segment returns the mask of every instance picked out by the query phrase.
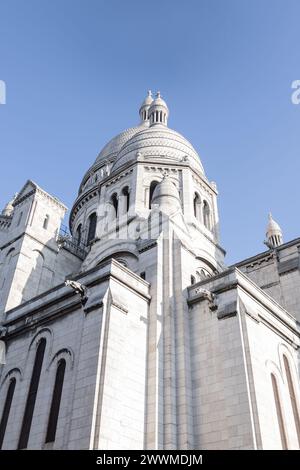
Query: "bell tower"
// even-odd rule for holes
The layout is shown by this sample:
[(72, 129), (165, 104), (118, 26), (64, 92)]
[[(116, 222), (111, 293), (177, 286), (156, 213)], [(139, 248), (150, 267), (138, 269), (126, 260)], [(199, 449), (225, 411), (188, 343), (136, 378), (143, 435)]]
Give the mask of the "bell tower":
[(0, 249), (0, 314), (27, 301), (50, 288), (64, 279), (65, 274), (64, 269), (72, 271), (79, 268), (79, 260), (70, 255), (69, 266), (56, 261), (62, 257), (57, 241), (61, 224), (67, 208), (56, 198), (48, 194), (32, 181), (29, 180), (11, 202), (7, 204), (0, 218), (0, 224), (5, 221), (6, 225), (0, 233), (1, 244)]

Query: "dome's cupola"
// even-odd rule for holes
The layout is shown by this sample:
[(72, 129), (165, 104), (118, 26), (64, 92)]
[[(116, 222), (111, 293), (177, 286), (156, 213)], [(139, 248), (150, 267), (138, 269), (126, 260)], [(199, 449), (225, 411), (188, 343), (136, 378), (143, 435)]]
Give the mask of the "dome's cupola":
[(267, 238), (266, 243), (269, 248), (275, 248), (283, 244), (283, 238), (282, 231), (280, 227), (276, 221), (273, 218), (271, 213), (269, 213), (269, 220), (266, 232), (266, 236)]
[(141, 122), (145, 122), (149, 120), (149, 108), (153, 101), (152, 94), (151, 90), (149, 90), (147, 96), (143, 102), (140, 108), (139, 113), (141, 120)]
[(167, 126), (167, 123), (169, 114), (169, 110), (166, 103), (165, 102), (161, 97), (160, 92), (158, 91), (154, 100), (153, 100), (149, 109), (149, 114), (150, 126), (157, 124), (162, 124)]

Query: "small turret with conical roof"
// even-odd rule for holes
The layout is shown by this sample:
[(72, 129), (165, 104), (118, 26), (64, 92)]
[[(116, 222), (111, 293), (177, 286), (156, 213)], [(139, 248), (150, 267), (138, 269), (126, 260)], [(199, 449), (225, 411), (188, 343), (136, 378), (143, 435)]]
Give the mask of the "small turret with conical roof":
[(275, 248), (283, 244), (283, 238), (282, 231), (279, 225), (273, 218), (271, 213), (269, 213), (269, 219), (266, 231), (266, 236), (267, 238), (266, 243), (269, 248)]
[(14, 208), (13, 204), (17, 196), (17, 192), (12, 199), (6, 204), (2, 211), (2, 215), (7, 216), (11, 216), (13, 212)]

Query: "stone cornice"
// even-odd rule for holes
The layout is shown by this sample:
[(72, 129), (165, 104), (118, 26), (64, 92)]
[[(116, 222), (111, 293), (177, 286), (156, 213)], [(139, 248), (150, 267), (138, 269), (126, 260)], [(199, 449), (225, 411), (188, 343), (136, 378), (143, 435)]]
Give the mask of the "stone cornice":
[[(128, 171), (132, 172), (134, 167), (139, 165), (156, 168), (166, 169), (173, 170), (171, 169), (180, 170), (186, 168), (190, 169), (195, 177), (204, 185), (206, 192), (208, 189), (216, 195), (218, 194), (216, 188), (210, 184), (204, 175), (203, 175), (190, 165), (188, 161), (184, 162), (159, 162), (156, 160), (151, 160), (150, 158), (146, 160), (136, 160), (127, 162), (116, 171), (105, 177), (85, 192), (79, 195), (76, 199), (71, 210), (69, 220), (69, 225), (71, 229), (76, 214), (80, 208), (86, 202), (91, 198), (89, 194), (95, 191), (100, 192), (102, 186), (109, 186), (114, 181), (116, 181), (124, 176), (128, 175)], [(77, 206), (81, 203), (80, 207)]]
[(113, 178), (109, 178), (105, 185), (107, 187), (123, 178), (127, 176), (131, 173), (133, 172), (133, 168), (131, 168), (126, 171), (122, 172)]
[[(192, 306), (203, 299), (201, 292), (204, 289), (208, 289), (216, 296), (229, 290), (240, 288), (261, 305), (294, 335), (296, 335), (299, 339), (299, 329), (297, 321), (289, 312), (258, 286), (249, 278), (237, 268), (233, 267), (224, 272), (206, 280), (204, 280), (188, 288), (189, 295), (188, 304)], [(259, 311), (258, 316), (261, 318), (267, 323), (269, 321)], [(198, 290), (200, 294), (193, 295), (191, 294)], [(220, 280), (219, 284), (214, 283), (216, 280)], [(223, 277), (228, 277), (222, 281)], [(231, 279), (227, 278), (231, 275)], [(208, 284), (212, 284), (211, 288)]]
[(110, 155), (112, 156), (108, 156), (105, 160), (102, 160), (96, 164), (95, 162), (88, 170), (87, 170), (82, 179), (80, 186), (80, 188), (86, 183), (89, 178), (90, 177), (97, 172), (100, 168), (104, 167), (108, 164), (109, 164), (113, 162), (115, 158), (114, 155)]
[(10, 240), (4, 244), (5, 245), (0, 246), (0, 250), (2, 250), (6, 248), (14, 243), (20, 239), (24, 236), (25, 232), (22, 232), (21, 234), (14, 238), (15, 239)]
[[(81, 308), (81, 303), (79, 297), (73, 301), (66, 304), (60, 308), (56, 308), (55, 303), (57, 302), (53, 302), (53, 309), (50, 304), (46, 306), (48, 309), (45, 313), (44, 309), (37, 309), (37, 311), (32, 311), (18, 318), (11, 322), (6, 322), (5, 325), (7, 325), (8, 331), (5, 340), (10, 340), (17, 336), (22, 335), (31, 330), (49, 323), (58, 318), (76, 310)], [(65, 299), (66, 301), (68, 297), (66, 295)], [(71, 292), (71, 296), (73, 295)]]
[[(82, 305), (79, 296), (63, 284), (59, 285), (20, 305), (6, 312), (6, 319), (3, 323), (4, 327), (8, 328), (5, 340), (9, 339), (14, 336), (22, 334), (26, 331), (49, 322), (58, 317), (82, 308)], [(145, 299), (149, 302), (151, 298), (149, 292), (149, 283), (113, 259), (104, 263), (74, 277), (73, 280), (78, 280), (89, 289), (110, 279), (110, 278), (126, 286), (137, 295)], [(139, 287), (125, 278), (129, 275), (133, 281), (137, 280), (139, 283)], [(83, 313), (88, 313), (96, 307), (94, 305), (83, 310)], [(102, 304), (102, 298), (95, 305), (100, 308)], [(120, 308), (119, 303), (116, 307)]]
[(139, 242), (138, 245), (138, 252), (141, 253), (145, 252), (154, 247), (157, 245), (157, 240), (147, 240), (144, 242)]
[(109, 186), (115, 182), (125, 177), (131, 172), (132, 174), (133, 168), (131, 168), (127, 171), (123, 171), (118, 174), (115, 174), (113, 178), (109, 175), (105, 177), (100, 181), (96, 183), (85, 192), (79, 195), (76, 199), (71, 210), (70, 216), (69, 220), (71, 225), (79, 209), (89, 200), (97, 194), (99, 194), (102, 186)]
[(207, 181), (199, 176), (198, 174), (193, 174), (192, 177), (195, 182), (210, 196), (213, 194), (211, 194), (212, 192), (216, 195), (218, 194), (217, 190)]
[(292, 240), (281, 245), (275, 249), (273, 250), (268, 250), (260, 253), (244, 260), (238, 262), (230, 266), (229, 268), (234, 267), (238, 267), (242, 266), (260, 264), (266, 260), (271, 259), (276, 253), (284, 250), (294, 245), (296, 245), (298, 249), (299, 252), (300, 248), (300, 238), (297, 238)]
[[(23, 201), (31, 196), (36, 193), (42, 195), (47, 199), (53, 204), (61, 209), (65, 212), (67, 208), (64, 204), (55, 197), (51, 195), (45, 191), (35, 183), (30, 180), (29, 179), (23, 187), (20, 193), (20, 196), (17, 196), (17, 197), (13, 203), (14, 208), (15, 207), (22, 203)], [(22, 192), (26, 187), (27, 186), (32, 186), (32, 190), (22, 196)]]
[(100, 187), (102, 184), (98, 183), (85, 193), (79, 196), (76, 200), (71, 210), (70, 216), (69, 219), (69, 227), (72, 234), (72, 225), (75, 217), (77, 213), (85, 204), (86, 203), (95, 197), (99, 196), (100, 192)]
[(34, 236), (30, 233), (26, 231), (23, 231), (23, 232), (13, 239), (6, 243), (0, 247), (0, 251), (6, 248), (25, 236), (27, 236), (41, 245), (42, 249), (44, 249), (46, 248), (55, 253), (58, 253), (59, 249), (57, 245), (57, 248), (49, 246), (49, 244), (45, 244), (45, 243)]
[(13, 206), (16, 207), (22, 203), (27, 199), (36, 193), (36, 188), (33, 188), (32, 190), (22, 196), (18, 197), (17, 198), (13, 203)]

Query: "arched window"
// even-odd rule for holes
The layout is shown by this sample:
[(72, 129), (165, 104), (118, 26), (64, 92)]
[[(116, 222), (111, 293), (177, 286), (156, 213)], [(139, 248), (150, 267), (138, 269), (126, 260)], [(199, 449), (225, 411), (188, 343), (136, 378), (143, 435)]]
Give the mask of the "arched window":
[(194, 214), (195, 218), (199, 221), (200, 221), (200, 209), (201, 201), (200, 197), (198, 193), (195, 193), (194, 196), (193, 202)]
[(293, 412), (298, 441), (299, 447), (300, 445), (300, 421), (298, 408), (296, 398), (295, 390), (293, 381), (289, 362), (286, 356), (284, 354), (283, 358), (285, 371), (287, 380), (290, 399)]
[(79, 224), (77, 228), (75, 237), (76, 245), (79, 246), (81, 242), (82, 232), (82, 224)]
[(196, 282), (196, 280), (194, 276), (192, 274), (191, 277), (191, 285), (194, 285)]
[(118, 215), (118, 198), (117, 193), (114, 193), (111, 198), (111, 201), (115, 211), (115, 217), (119, 216)]
[(203, 222), (206, 228), (210, 230), (210, 211), (208, 203), (204, 199), (203, 204)]
[(12, 402), (16, 383), (16, 379), (12, 378), (10, 381), (8, 389), (4, 406), (1, 420), (0, 425), (0, 448), (1, 450), (2, 446), (8, 421), (9, 416)]
[(54, 442), (56, 434), (58, 418), (59, 414), (61, 399), (65, 374), (66, 362), (63, 358), (58, 363), (55, 380), (50, 411), (48, 424), (46, 438), (45, 443)]
[(281, 404), (280, 399), (278, 387), (277, 380), (274, 374), (271, 374), (271, 378), (276, 411), (277, 416), (277, 420), (279, 428), (282, 446), (284, 450), (288, 449), (287, 443), (287, 439), (284, 424), (283, 413)]
[(87, 243), (89, 243), (95, 238), (97, 221), (97, 216), (95, 212), (93, 212), (89, 217), (89, 226), (88, 230)]
[(42, 368), (46, 345), (46, 341), (43, 337), (38, 344), (36, 355), (32, 375), (24, 413), (21, 431), (18, 445), (18, 449), (23, 449), (27, 448), (28, 441), (30, 432), (31, 426), (34, 410), (38, 389), (41, 372)]
[(155, 189), (158, 184), (158, 182), (156, 181), (152, 181), (150, 185), (149, 196), (149, 208), (150, 210), (151, 206), (153, 195)]
[(211, 273), (204, 268), (200, 268), (197, 272), (197, 277), (198, 275), (199, 280), (204, 280), (211, 277), (212, 275)]
[(48, 228), (49, 219), (49, 215), (47, 213), (46, 215), (43, 222), (43, 228), (46, 229)]
[(130, 198), (129, 189), (127, 185), (122, 191), (122, 194), (125, 200), (124, 203), (124, 212), (128, 212), (129, 211), (130, 203)]

